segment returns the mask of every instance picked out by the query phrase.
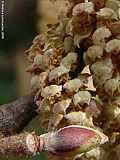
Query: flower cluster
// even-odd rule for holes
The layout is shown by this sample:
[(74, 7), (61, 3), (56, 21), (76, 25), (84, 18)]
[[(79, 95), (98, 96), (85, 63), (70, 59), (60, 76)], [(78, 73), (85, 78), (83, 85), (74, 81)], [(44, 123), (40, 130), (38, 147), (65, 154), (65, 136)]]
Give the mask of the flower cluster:
[[(33, 42), (33, 44), (27, 52), (30, 65), (27, 71), (31, 73), (31, 88), (37, 91), (35, 98), (36, 103), (38, 106), (38, 111), (42, 118), (41, 122), (45, 128), (51, 131), (61, 127), (67, 126), (68, 124), (85, 126), (100, 130), (107, 134), (110, 140), (110, 142), (104, 147), (96, 148), (80, 157), (80, 159), (91, 160), (91, 159), (100, 160), (106, 160), (111, 156), (113, 152), (118, 156), (119, 143), (120, 137), (120, 105), (120, 52), (120, 0), (114, 0), (68, 0), (68, 10), (66, 15), (59, 16), (59, 20), (58, 23), (53, 25), (49, 24), (47, 33), (44, 35), (39, 35)], [(79, 68), (81, 63), (80, 58), (81, 57), (83, 58), (85, 65), (89, 65), (91, 74), (81, 72)], [(91, 75), (92, 75), (94, 85), (96, 89), (96, 92), (90, 91), (87, 84)]]

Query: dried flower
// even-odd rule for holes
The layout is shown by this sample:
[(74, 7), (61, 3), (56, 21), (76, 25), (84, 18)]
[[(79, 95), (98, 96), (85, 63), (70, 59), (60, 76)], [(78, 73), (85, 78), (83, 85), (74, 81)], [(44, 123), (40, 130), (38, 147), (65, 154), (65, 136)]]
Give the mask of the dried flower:
[(81, 105), (85, 104), (89, 104), (90, 103), (91, 95), (88, 91), (80, 91), (74, 95), (73, 100), (73, 101), (75, 105), (80, 104)]
[(40, 89), (44, 87), (46, 85), (46, 81), (48, 76), (48, 72), (41, 72), (40, 74), (36, 75), (32, 75), (31, 80), (31, 86), (33, 90), (34, 88), (34, 90), (38, 88)]
[(99, 45), (104, 46), (105, 44), (105, 39), (110, 37), (111, 35), (111, 31), (105, 26), (98, 28), (93, 34), (92, 36), (93, 42), (95, 45)]
[(111, 79), (107, 81), (106, 81), (105, 85), (105, 89), (106, 93), (110, 95), (110, 97), (111, 95), (112, 97), (117, 90), (119, 93), (119, 89), (120, 83), (118, 78), (113, 78), (115, 79)]
[(71, 80), (70, 80), (63, 85), (63, 88), (69, 92), (77, 92), (79, 89), (80, 88), (84, 85), (83, 84), (81, 80), (76, 78)]
[(111, 78), (113, 73), (113, 65), (111, 59), (105, 59), (105, 60), (98, 62), (94, 63), (91, 67), (91, 71), (93, 72), (93, 77), (95, 86), (98, 87), (102, 86), (105, 82), (107, 80)]
[(57, 67), (52, 70), (51, 71), (49, 74), (49, 81), (51, 81), (62, 76), (63, 75), (69, 72), (71, 70), (67, 68), (62, 65), (58, 67)]
[[(65, 153), (66, 158), (71, 159), (79, 153), (84, 153), (84, 155), (79, 157), (82, 160), (92, 160), (90, 159), (99, 160), (108, 160), (111, 153), (108, 153), (114, 150), (119, 142), (110, 142), (105, 146), (97, 147), (98, 145), (91, 146), (91, 145), (101, 143), (101, 140), (96, 136), (92, 139), (87, 140), (84, 136), (92, 131), (97, 134), (100, 135), (96, 130), (92, 130), (83, 126), (95, 128), (104, 132), (110, 137), (113, 132), (119, 132), (120, 130), (120, 74), (120, 66), (119, 62), (120, 58), (120, 20), (119, 22), (120, 14), (120, 0), (68, 0), (69, 7), (67, 13), (64, 13), (58, 17), (59, 22), (53, 25), (48, 25), (48, 30), (43, 39), (39, 37), (34, 41), (32, 46), (29, 51), (28, 58), (30, 62), (32, 77), (31, 83), (33, 89), (39, 89), (36, 94), (37, 98), (35, 100), (39, 108), (41, 119), (40, 123), (47, 129), (54, 132), (43, 135), (45, 144), (44, 148), (52, 153), (60, 154)], [(63, 130), (56, 131), (56, 130), (69, 124), (78, 124), (83, 125), (76, 128), (76, 126), (69, 126), (62, 129)], [(95, 87), (91, 89), (91, 84), (88, 83), (93, 81)], [(86, 73), (84, 68), (86, 68), (85, 63), (90, 70)], [(72, 154), (72, 156), (66, 155), (69, 150)], [(112, 155), (112, 160), (116, 159)], [(91, 149), (94, 149), (89, 152), (86, 152)]]
[(119, 12), (118, 14), (120, 6), (120, 1), (118, 0), (107, 0), (105, 4), (106, 7), (109, 8), (113, 9), (117, 14), (118, 16)]
[(91, 116), (88, 115), (84, 112), (78, 111), (80, 112), (73, 112), (69, 113), (64, 116), (65, 118), (65, 120), (66, 118), (70, 125), (71, 124), (78, 124), (82, 126), (94, 127), (92, 126), (94, 126), (92, 116)]
[(91, 100), (89, 105), (85, 108), (85, 113), (89, 114), (87, 115), (91, 115), (91, 116), (96, 118), (101, 114), (102, 110), (98, 105), (99, 101), (98, 103), (96, 99), (96, 102), (95, 100)]
[(42, 97), (46, 98), (51, 96), (55, 96), (57, 94), (61, 94), (62, 88), (62, 86), (52, 85), (50, 86), (48, 86), (42, 89), (41, 94)]
[(70, 105), (71, 101), (70, 97), (69, 99), (66, 99), (54, 104), (53, 109), (53, 113), (58, 114), (65, 114), (67, 109)]
[(113, 9), (109, 8), (101, 8), (103, 9), (99, 9), (101, 10), (97, 12), (97, 17), (101, 17), (105, 19), (113, 19), (117, 20), (118, 19), (117, 15), (114, 11)]
[[(110, 30), (111, 29), (112, 34), (115, 35), (115, 38), (117, 38), (117, 35), (119, 37), (120, 34), (120, 22), (118, 21), (111, 24)], [(119, 39), (119, 38), (118, 38)]]
[(77, 56), (78, 58), (77, 53), (73, 52), (69, 52), (71, 53), (68, 53), (66, 57), (63, 58), (60, 64), (67, 68), (68, 69), (70, 69), (73, 64), (77, 61)]
[(87, 2), (83, 3), (80, 3), (76, 5), (73, 9), (72, 15), (74, 16), (78, 16), (83, 12), (85, 12), (89, 14), (93, 12), (94, 10), (94, 4), (91, 2)]
[(112, 39), (114, 40), (110, 40), (106, 45), (105, 49), (107, 53), (111, 53), (115, 55), (119, 54), (120, 52), (120, 40), (116, 39)]
[(88, 48), (88, 49), (84, 54), (84, 60), (86, 64), (90, 64), (94, 62), (98, 59), (100, 59), (103, 55), (103, 50), (102, 46), (94, 45)]

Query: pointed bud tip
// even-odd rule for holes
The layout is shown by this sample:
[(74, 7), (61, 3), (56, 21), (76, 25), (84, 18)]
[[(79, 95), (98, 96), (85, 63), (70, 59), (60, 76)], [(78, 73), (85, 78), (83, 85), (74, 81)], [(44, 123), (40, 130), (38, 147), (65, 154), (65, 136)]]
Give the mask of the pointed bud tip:
[(70, 129), (73, 130), (73, 128), (77, 128), (81, 129), (86, 130), (86, 133), (88, 133), (88, 137), (90, 133), (94, 133), (93, 136), (97, 135), (98, 136), (100, 137), (100, 145), (101, 145), (109, 141), (108, 135), (107, 137), (103, 132), (100, 131), (89, 127), (77, 125), (69, 125), (71, 126), (67, 126), (63, 128), (62, 127), (59, 131), (58, 129), (58, 133), (64, 130), (72, 128)]
[(52, 153), (59, 154), (73, 152), (73, 153), (77, 152), (79, 153), (83, 153), (92, 149), (93, 148), (105, 143), (108, 141), (108, 137), (101, 132), (97, 130), (83, 126), (75, 125), (71, 125), (60, 129), (57, 131), (52, 133), (46, 134), (42, 136), (45, 141), (44, 142), (45, 150), (46, 150)]

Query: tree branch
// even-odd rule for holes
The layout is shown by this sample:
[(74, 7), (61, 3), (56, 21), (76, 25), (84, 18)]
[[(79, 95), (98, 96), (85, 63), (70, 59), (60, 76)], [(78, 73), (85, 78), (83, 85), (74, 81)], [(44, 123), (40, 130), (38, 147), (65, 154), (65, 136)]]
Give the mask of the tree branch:
[(28, 123), (31, 120), (37, 115), (36, 111), (35, 111), (37, 107), (34, 102), (33, 100), (34, 96), (34, 94), (30, 94), (15, 101), (9, 104), (7, 104), (0, 106), (0, 130), (5, 136), (8, 135), (14, 134), (20, 132)]
[(28, 133), (23, 133), (18, 135), (7, 137), (0, 139), (0, 154), (3, 155), (31, 155), (36, 154), (36, 153), (41, 151), (42, 149), (40, 148), (43, 148), (42, 143), (43, 145), (42, 138), (40, 138), (40, 137), (36, 135), (31, 133), (32, 134)]
[(59, 156), (62, 155), (66, 155), (70, 157), (80, 153), (84, 153), (87, 151), (91, 150), (91, 148), (94, 148), (98, 146), (107, 142), (108, 141), (108, 137), (103, 134), (103, 133), (87, 127), (75, 125), (71, 125), (60, 129), (54, 132), (49, 132), (45, 134), (38, 136), (34, 133), (24, 133), (12, 136), (6, 137), (0, 139), (0, 155), (13, 155), (11, 154), (16, 155), (14, 154), (21, 155), (34, 155), (41, 152), (42, 151), (46, 151), (49, 153), (54, 154)]

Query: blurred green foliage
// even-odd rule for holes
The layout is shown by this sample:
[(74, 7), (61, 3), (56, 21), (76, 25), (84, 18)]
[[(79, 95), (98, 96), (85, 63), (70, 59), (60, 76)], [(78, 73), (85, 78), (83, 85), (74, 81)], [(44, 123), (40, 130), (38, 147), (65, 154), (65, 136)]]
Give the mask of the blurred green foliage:
[[(6, 68), (7, 67), (3, 68), (5, 67), (0, 68), (0, 105), (3, 104), (11, 102), (11, 101), (16, 99), (17, 98), (16, 79), (16, 73), (15, 73), (16, 71), (14, 67), (10, 65), (10, 66)], [(40, 153), (42, 154), (31, 157), (19, 156), (21, 157), (15, 156), (0, 156), (0, 160), (44, 160), (48, 159), (46, 157), (46, 153)], [(30, 123), (25, 129), (25, 131), (33, 132), (34, 131), (39, 135), (43, 133), (43, 129), (42, 131), (38, 123), (36, 122), (38, 122), (38, 118), (37, 118), (30, 122)]]
[[(0, 79), (0, 104), (3, 104), (8, 103), (13, 100), (17, 98), (17, 93), (15, 85), (16, 85), (15, 73), (15, 69), (11, 67), (6, 69), (0, 70), (0, 76), (1, 74)], [(40, 153), (42, 154), (31, 157), (27, 157), (23, 156), (22, 157), (14, 156), (15, 157), (11, 156), (0, 156), (0, 160), (44, 160), (48, 159), (46, 157), (46, 153)], [(30, 123), (25, 129), (25, 131), (33, 132), (34, 131), (39, 135), (43, 133), (43, 129), (42, 131), (38, 123), (36, 122), (38, 122), (38, 118), (37, 118), (30, 122)]]
[[(16, 71), (17, 69), (13, 63), (13, 60), (16, 53), (17, 55), (17, 49), (19, 49), (23, 47), (27, 49), (30, 44), (32, 43), (32, 39), (36, 36), (37, 32), (37, 28), (38, 16), (36, 11), (37, 5), (37, 0), (24, 0), (20, 1), (14, 0), (12, 1), (7, 1), (5, 9), (7, 10), (6, 14), (5, 15), (5, 39), (3, 40), (0, 39), (0, 105), (11, 102), (17, 98), (18, 98), (18, 94), (17, 89), (18, 89), (17, 84)], [(13, 156), (5, 157), (0, 156), (0, 160), (44, 160), (46, 159), (46, 155), (45, 153), (41, 153), (41, 154), (36, 156), (30, 157), (24, 157)], [(34, 119), (25, 129), (25, 130), (30, 132), (34, 131), (38, 134), (41, 134), (42, 132), (38, 123)], [(21, 53), (22, 54), (25, 52)]]
[(6, 71), (7, 70), (4, 70), (0, 71), (0, 76), (1, 74), (0, 79), (0, 104), (3, 104), (8, 102), (14, 99), (15, 97), (16, 99), (16, 90), (14, 85), (15, 83), (14, 84), (15, 80), (15, 76), (14, 69), (13, 71), (10, 67), (10, 69)]
[(28, 157), (22, 156), (24, 157), (20, 156), (22, 157), (14, 156), (15, 157), (11, 156), (3, 157), (5, 156), (0, 156), (0, 160), (45, 160), (46, 158), (46, 154), (44, 153), (39, 154), (41, 155), (37, 155), (32, 157)]
[[(5, 55), (7, 54), (3, 54), (3, 52), (0, 52), (0, 105), (11, 102), (17, 98), (18, 98), (17, 90), (18, 88), (16, 87), (17, 83), (16, 74), (16, 69), (14, 63), (12, 66), (11, 62), (9, 65), (9, 58), (13, 58)], [(30, 157), (20, 156), (21, 157), (15, 156), (0, 156), (0, 160), (46, 160), (46, 153), (40, 153), (42, 154)], [(39, 125), (38, 118), (37, 118), (35, 119), (29, 123), (29, 124), (25, 129), (25, 131), (32, 132), (34, 131), (39, 135), (43, 133), (43, 129), (42, 131)]]

